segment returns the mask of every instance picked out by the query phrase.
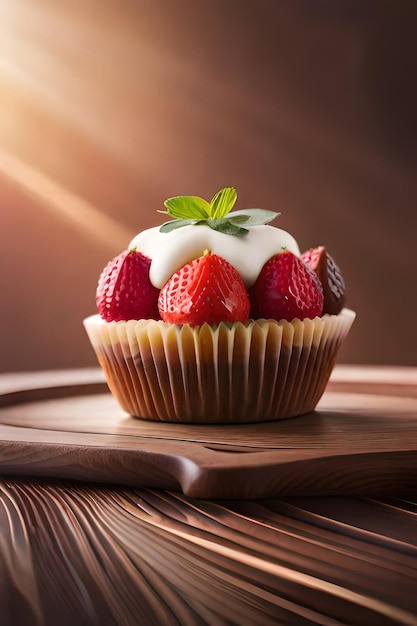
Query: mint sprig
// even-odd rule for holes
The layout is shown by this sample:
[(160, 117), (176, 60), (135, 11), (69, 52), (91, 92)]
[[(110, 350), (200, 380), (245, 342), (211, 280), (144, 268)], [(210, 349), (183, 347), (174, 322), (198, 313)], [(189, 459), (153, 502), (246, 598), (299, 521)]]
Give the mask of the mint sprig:
[(158, 211), (176, 218), (164, 223), (160, 228), (160, 232), (169, 232), (187, 225), (206, 225), (215, 230), (223, 233), (241, 237), (246, 235), (249, 231), (249, 227), (257, 225), (263, 225), (271, 221), (281, 213), (260, 209), (247, 209), (231, 212), (237, 198), (236, 188), (228, 187), (219, 191), (209, 202), (197, 196), (178, 196), (167, 199), (164, 203), (167, 211)]

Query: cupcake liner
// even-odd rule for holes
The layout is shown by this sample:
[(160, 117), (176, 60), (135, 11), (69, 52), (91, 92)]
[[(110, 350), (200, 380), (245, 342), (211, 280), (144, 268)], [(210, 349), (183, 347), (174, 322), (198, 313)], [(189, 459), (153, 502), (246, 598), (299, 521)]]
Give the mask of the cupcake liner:
[(161, 321), (147, 320), (106, 323), (97, 314), (84, 320), (85, 327), (111, 391), (125, 411), (134, 416), (153, 420), (192, 423), (249, 423), (282, 419), (303, 414), (313, 410), (322, 396), (335, 362), (338, 351), (354, 320), (356, 314), (347, 308), (339, 314), (294, 321), (253, 320), (231, 324), (220, 323), (216, 328), (206, 324), (197, 327), (172, 325)]

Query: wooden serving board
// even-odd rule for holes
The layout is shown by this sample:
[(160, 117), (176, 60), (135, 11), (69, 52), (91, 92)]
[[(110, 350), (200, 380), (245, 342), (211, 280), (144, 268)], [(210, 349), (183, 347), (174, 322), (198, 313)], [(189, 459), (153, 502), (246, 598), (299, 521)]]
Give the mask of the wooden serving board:
[(0, 474), (100, 482), (179, 491), (190, 497), (248, 499), (294, 495), (404, 495), (417, 492), (417, 368), (375, 368), (340, 366), (335, 369), (326, 391), (316, 411), (303, 416), (278, 422), (236, 426), (178, 425), (152, 422), (130, 417), (120, 409), (108, 391), (100, 369), (0, 376)]

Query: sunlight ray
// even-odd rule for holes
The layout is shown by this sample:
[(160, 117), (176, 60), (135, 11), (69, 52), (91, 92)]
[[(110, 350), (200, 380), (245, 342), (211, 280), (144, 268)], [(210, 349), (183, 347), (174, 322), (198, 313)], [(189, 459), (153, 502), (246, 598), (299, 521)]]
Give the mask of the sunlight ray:
[(98, 209), (89, 203), (19, 158), (0, 149), (0, 173), (6, 177), (40, 202), (40, 206), (51, 213), (56, 218), (64, 221), (73, 228), (86, 235), (96, 243), (107, 247), (111, 249), (124, 248), (132, 238), (134, 233), (114, 219), (104, 214)]

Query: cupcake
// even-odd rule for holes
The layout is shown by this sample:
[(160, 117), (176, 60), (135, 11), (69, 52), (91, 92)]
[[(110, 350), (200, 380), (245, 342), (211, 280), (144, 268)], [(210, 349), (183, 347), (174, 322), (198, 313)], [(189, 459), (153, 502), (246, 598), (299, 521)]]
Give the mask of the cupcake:
[(237, 198), (235, 188), (224, 188), (209, 202), (195, 196), (179, 196), (165, 201), (166, 213), (173, 218), (160, 226), (142, 231), (133, 239), (128, 248), (107, 264), (99, 279), (96, 295), (98, 313), (84, 320), (84, 325), (111, 392), (125, 411), (138, 418), (181, 423), (209, 423), (226, 424), (271, 421), (298, 416), (314, 410), (324, 391), (340, 348), (355, 318), (354, 311), (344, 308), (345, 286), (341, 272), (324, 246), (312, 248), (302, 254), (293, 235), (268, 224), (279, 214), (259, 209), (231, 211)]

